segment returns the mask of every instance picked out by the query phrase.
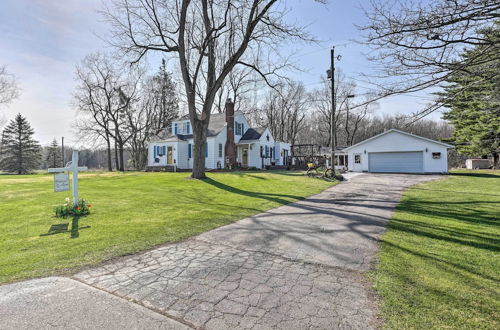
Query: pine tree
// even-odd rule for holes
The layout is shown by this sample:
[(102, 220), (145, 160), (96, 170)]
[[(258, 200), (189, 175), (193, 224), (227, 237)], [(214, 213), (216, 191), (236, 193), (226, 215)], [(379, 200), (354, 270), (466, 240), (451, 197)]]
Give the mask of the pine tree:
[(165, 59), (162, 59), (162, 63), (157, 73), (153, 78), (153, 92), (155, 96), (156, 103), (159, 109), (157, 124), (158, 126), (157, 131), (164, 129), (170, 125), (172, 121), (178, 117), (178, 101), (176, 91), (176, 86), (172, 78), (172, 74), (167, 69)]
[(4, 130), (3, 137), (2, 156), (0, 160), (0, 169), (8, 172), (20, 174), (26, 174), (37, 168), (39, 166), (41, 158), (41, 148), (38, 142), (32, 138), (34, 131), (31, 127), (26, 118), (19, 114), (9, 124)]
[(49, 147), (47, 147), (47, 152), (46, 161), (48, 166), (51, 167), (55, 168), (61, 166), (62, 160), (62, 153), (60, 148), (55, 138), (54, 139)]
[[(450, 110), (445, 113), (443, 118), (450, 121), (454, 127), (453, 141), (459, 153), (482, 156), (493, 155), (495, 168), (499, 166), (500, 142), (500, 60), (491, 61), (485, 61), (481, 64), (468, 67), (451, 75), (445, 88), (445, 92), (440, 94), (445, 104)], [(493, 28), (484, 31), (485, 36), (494, 41), (500, 40), (500, 23)], [(464, 58), (477, 58), (481, 56), (484, 46), (479, 46), (464, 53)]]

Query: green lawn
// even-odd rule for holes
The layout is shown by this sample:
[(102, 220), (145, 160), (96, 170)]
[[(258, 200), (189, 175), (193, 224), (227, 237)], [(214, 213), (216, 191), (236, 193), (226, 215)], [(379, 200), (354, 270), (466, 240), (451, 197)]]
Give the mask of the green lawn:
[(381, 298), (380, 315), (385, 321), (385, 327), (393, 329), (499, 329), (500, 295), (500, 171), (457, 171), (445, 179), (415, 186), (405, 193), (390, 222), (383, 239), (377, 269), (370, 276)]
[(77, 221), (58, 219), (53, 216), (53, 207), (64, 202), (65, 197), (70, 197), (70, 192), (54, 193), (52, 175), (28, 175), (24, 176), (0, 175), (0, 283), (28, 278), (64, 273), (85, 265), (94, 264), (115, 256), (136, 252), (163, 243), (181, 240), (188, 237), (283, 204), (288, 203), (319, 192), (333, 184), (319, 179), (310, 179), (297, 172), (242, 172), (209, 174), (209, 179), (203, 181), (187, 179), (190, 173), (115, 173), (95, 172), (80, 175), (80, 197), (87, 199), (92, 205), (92, 214)]

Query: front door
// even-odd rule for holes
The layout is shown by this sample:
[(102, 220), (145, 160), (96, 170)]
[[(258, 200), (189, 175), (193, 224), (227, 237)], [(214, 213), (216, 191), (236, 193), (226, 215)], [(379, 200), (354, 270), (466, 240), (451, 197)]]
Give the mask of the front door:
[(172, 146), (168, 146), (167, 149), (167, 164), (171, 164), (173, 163), (172, 158)]
[(243, 148), (242, 153), (242, 165), (244, 166), (248, 166), (248, 148)]

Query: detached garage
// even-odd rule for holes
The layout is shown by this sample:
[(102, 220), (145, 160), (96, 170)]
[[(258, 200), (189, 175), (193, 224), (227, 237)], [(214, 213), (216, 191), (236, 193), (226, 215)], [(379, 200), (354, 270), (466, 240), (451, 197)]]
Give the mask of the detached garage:
[(348, 153), (348, 165), (349, 171), (359, 172), (402, 173), (444, 173), (448, 172), (447, 150), (454, 147), (448, 144), (418, 136), (394, 129), (391, 129), (343, 150)]

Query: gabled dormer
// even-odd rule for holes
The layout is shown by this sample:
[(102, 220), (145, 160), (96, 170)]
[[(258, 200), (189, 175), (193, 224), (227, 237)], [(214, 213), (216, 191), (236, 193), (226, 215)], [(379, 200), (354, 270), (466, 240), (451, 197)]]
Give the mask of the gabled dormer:
[(235, 143), (238, 143), (241, 138), (247, 131), (250, 127), (249, 123), (244, 115), (241, 111), (237, 111), (236, 113), (235, 111), (234, 122), (234, 129)]
[(181, 118), (177, 120), (172, 122), (171, 130), (171, 134), (175, 136), (180, 135), (190, 135), (192, 134), (192, 130), (190, 120), (183, 117), (181, 117)]

